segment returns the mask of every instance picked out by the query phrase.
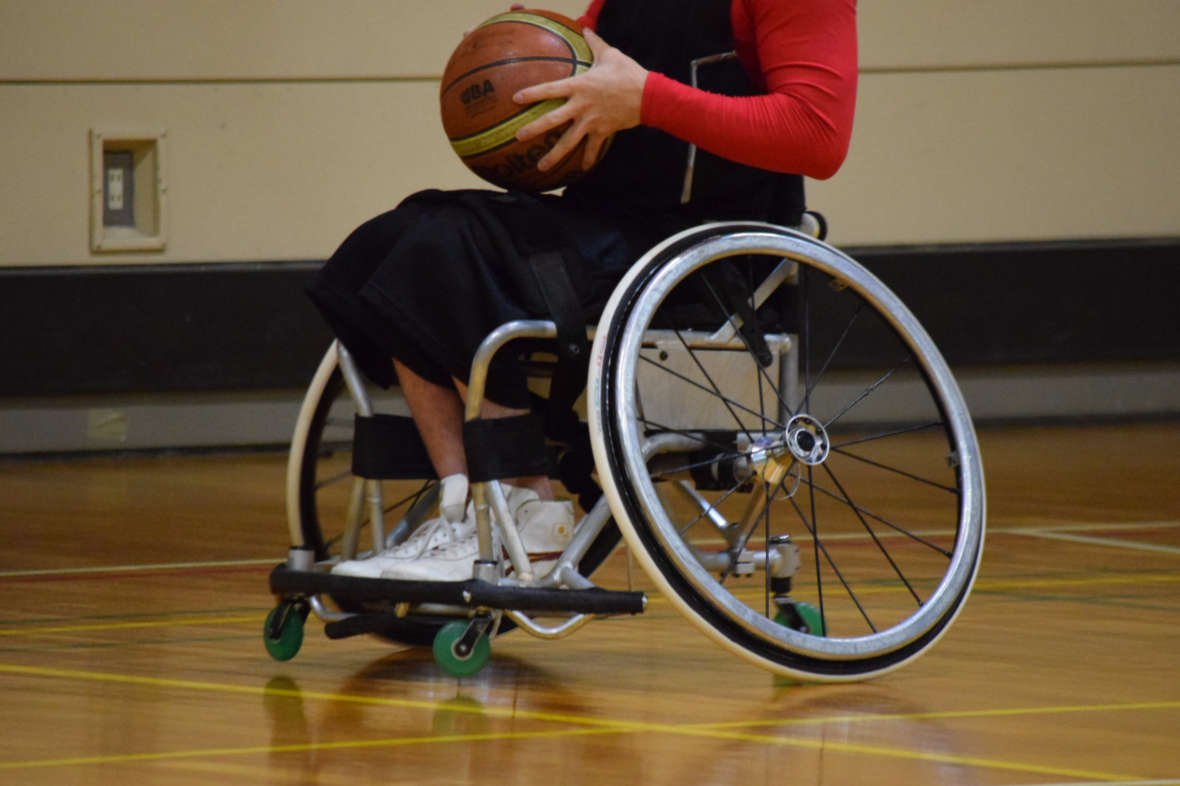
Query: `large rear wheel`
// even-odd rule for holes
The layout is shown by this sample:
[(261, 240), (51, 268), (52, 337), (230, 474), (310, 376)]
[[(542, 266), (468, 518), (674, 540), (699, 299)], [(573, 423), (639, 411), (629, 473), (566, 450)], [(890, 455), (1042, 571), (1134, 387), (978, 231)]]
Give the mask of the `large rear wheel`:
[(835, 248), (790, 230), (761, 224), (719, 224), (687, 230), (650, 251), (617, 287), (600, 323), (591, 360), (589, 411), (596, 465), (616, 519), (634, 552), (663, 593), (712, 639), (760, 667), (791, 676), (829, 681), (865, 678), (896, 668), (922, 653), (947, 629), (969, 593), (981, 558), (985, 523), (984, 479), (974, 428), (955, 381), (932, 341), (905, 306), (871, 273)]

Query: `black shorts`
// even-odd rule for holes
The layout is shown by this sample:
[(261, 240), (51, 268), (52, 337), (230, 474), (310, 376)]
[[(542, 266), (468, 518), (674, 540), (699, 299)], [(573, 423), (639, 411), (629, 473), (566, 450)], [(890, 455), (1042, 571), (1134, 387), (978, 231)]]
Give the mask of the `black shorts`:
[[(396, 208), (363, 224), (348, 237), (316, 276), (308, 292), (332, 329), (371, 380), (385, 387), (394, 383), (393, 357), (436, 385), (453, 386), (453, 378), (466, 381), (477, 345), (496, 327), (511, 320), (551, 318), (526, 257), (543, 251), (560, 251), (588, 323), (596, 318), (616, 282), (648, 248), (694, 221), (678, 211), (617, 213), (570, 198), (483, 191), (428, 192), (414, 195)], [(488, 375), (487, 398), (506, 407), (526, 408), (529, 400), (524, 373), (508, 353), (500, 353)]]

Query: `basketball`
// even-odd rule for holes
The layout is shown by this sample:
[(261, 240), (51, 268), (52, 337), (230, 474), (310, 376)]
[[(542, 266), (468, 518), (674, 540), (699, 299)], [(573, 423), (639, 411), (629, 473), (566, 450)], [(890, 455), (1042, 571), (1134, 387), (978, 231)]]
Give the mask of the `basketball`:
[(523, 88), (580, 74), (589, 69), (594, 58), (577, 21), (557, 13), (540, 10), (507, 11), (491, 18), (466, 35), (448, 61), (440, 86), (441, 117), (444, 129), (455, 152), (474, 173), (490, 183), (509, 190), (546, 191), (562, 187), (583, 175), (584, 141), (552, 169), (541, 173), (535, 164), (554, 146), (569, 123), (523, 143), (514, 138), (518, 129), (562, 104), (565, 99), (553, 99), (526, 106), (515, 104), (512, 95)]

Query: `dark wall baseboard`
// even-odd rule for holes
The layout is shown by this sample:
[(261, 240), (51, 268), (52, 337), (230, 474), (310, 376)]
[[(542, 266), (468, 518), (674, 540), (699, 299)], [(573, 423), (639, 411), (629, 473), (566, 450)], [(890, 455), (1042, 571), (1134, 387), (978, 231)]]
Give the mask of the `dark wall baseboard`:
[(272, 262), (264, 263), (0, 269), (0, 326), (9, 349), (8, 373), (0, 377), (0, 396), (25, 396), (269, 389), (302, 387), (308, 379), (331, 336), (302, 290), (321, 262)]
[[(300, 388), (307, 382), (330, 336), (303, 291), (320, 262), (278, 262), (0, 269), (0, 329), (7, 355), (0, 381), (0, 397), (17, 397)], [(926, 327), (952, 366), (1180, 361), (1180, 238), (906, 247), (860, 247), (847, 250), (893, 289)]]

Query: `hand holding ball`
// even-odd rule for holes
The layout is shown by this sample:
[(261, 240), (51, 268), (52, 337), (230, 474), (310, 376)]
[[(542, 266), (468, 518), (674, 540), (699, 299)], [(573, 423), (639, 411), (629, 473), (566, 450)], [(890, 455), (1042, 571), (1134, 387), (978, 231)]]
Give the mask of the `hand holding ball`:
[(443, 75), (440, 92), (442, 124), (454, 150), (471, 170), (488, 182), (506, 189), (545, 191), (561, 187), (583, 175), (585, 139), (554, 166), (542, 172), (535, 165), (556, 144), (572, 120), (524, 142), (516, 139), (516, 131), (566, 103), (564, 98), (552, 98), (525, 106), (514, 102), (513, 96), (524, 88), (586, 73), (594, 62), (594, 55), (582, 34), (581, 24), (560, 14), (536, 10), (516, 10), (494, 16), (466, 35), (450, 58)]

